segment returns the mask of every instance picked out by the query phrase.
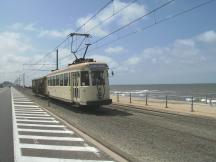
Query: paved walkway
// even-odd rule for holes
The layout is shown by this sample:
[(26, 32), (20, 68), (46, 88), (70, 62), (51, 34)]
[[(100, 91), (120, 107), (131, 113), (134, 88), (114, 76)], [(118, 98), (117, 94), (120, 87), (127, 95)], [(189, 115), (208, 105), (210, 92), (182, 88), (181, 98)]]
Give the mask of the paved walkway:
[(12, 105), (13, 123), (14, 139), (15, 161), (18, 162), (82, 162), (113, 162), (112, 158), (98, 149), (98, 148), (81, 137), (76, 133), (72, 130), (68, 129), (65, 125), (53, 116), (37, 105), (28, 98), (16, 90), (12, 88)]

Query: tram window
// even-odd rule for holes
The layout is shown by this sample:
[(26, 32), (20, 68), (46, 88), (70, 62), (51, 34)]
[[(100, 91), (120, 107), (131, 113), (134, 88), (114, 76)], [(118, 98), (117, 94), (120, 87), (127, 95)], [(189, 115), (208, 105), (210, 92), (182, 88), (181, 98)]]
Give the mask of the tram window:
[(74, 76), (72, 72), (71, 75), (71, 86), (74, 86)]
[(79, 86), (80, 85), (79, 81), (80, 83), (79, 76), (80, 78), (80, 73), (78, 72), (76, 72), (76, 86)]
[(68, 73), (69, 78), (68, 79), (68, 86), (71, 86), (71, 75), (72, 74)]
[(64, 76), (64, 86), (68, 86), (68, 73), (65, 73)]
[(57, 75), (56, 78), (56, 86), (59, 86), (59, 75)]
[(50, 79), (50, 86), (53, 86), (53, 81), (51, 76)]
[(103, 76), (104, 72), (102, 71), (92, 71), (91, 74), (92, 79), (92, 83), (93, 87), (95, 85), (104, 85), (105, 83), (104, 74)]
[(89, 86), (89, 72), (87, 71), (82, 71), (81, 74), (81, 86)]
[(50, 76), (48, 80), (49, 80), (49, 84), (48, 82), (49, 86), (51, 86)]
[(63, 80), (64, 82), (63, 78), (63, 74), (61, 74), (60, 77), (60, 86), (63, 86)]
[(55, 86), (55, 77), (54, 75), (52, 79), (53, 81), (53, 86)]
[(49, 83), (48, 83), (50, 87), (50, 76), (49, 78)]
[[(48, 86), (50, 86), (50, 78), (48, 76)], [(33, 83), (34, 85), (34, 82)]]

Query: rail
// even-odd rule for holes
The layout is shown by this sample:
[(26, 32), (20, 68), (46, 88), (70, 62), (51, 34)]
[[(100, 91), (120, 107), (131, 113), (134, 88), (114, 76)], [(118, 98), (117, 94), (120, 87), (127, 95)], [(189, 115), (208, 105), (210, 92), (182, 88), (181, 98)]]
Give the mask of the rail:
[(152, 103), (164, 104), (164, 108), (169, 108), (169, 105), (172, 104), (181, 104), (188, 105), (189, 111), (194, 112), (195, 110), (195, 106), (204, 106), (216, 107), (216, 93), (209, 93), (205, 95), (197, 94), (185, 96), (182, 96), (171, 94), (154, 93), (150, 92), (139, 93), (135, 92), (112, 92), (111, 90), (111, 95), (114, 102), (125, 102), (131, 104), (135, 103), (133, 102), (138, 102), (142, 104), (144, 106), (150, 106), (154, 104)]

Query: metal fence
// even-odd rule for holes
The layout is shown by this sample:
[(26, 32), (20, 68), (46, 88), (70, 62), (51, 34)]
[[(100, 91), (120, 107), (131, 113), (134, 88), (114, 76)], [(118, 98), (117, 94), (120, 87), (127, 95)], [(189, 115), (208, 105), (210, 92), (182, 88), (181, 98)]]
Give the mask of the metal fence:
[(121, 98), (126, 97), (125, 99), (128, 100), (129, 103), (131, 103), (135, 100), (139, 100), (144, 102), (145, 106), (151, 105), (151, 100), (154, 99), (154, 102), (160, 102), (164, 103), (164, 108), (168, 108), (169, 104), (172, 103), (186, 104), (186, 103), (190, 105), (190, 111), (193, 112), (194, 110), (194, 105), (197, 104), (201, 104), (210, 105), (211, 107), (216, 106), (216, 93), (210, 93), (205, 95), (201, 94), (203, 95), (196, 94), (188, 96), (180, 96), (171, 94), (153, 93), (145, 92), (147, 93), (139, 93), (139, 95), (138, 96), (136, 92), (120, 92), (112, 93), (111, 91), (111, 95), (115, 97), (116, 95), (116, 102), (120, 102)]

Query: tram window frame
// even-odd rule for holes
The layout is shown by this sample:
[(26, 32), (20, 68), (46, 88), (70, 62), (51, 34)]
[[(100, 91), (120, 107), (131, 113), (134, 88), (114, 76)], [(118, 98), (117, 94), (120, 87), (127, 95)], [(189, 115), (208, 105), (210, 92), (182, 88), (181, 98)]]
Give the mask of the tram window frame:
[(64, 81), (63, 85), (66, 86), (68, 86), (68, 81), (69, 77), (68, 79), (68, 73), (64, 73), (63, 78), (64, 76)]
[(49, 79), (48, 85), (51, 86), (50, 80), (50, 76), (49, 78), (48, 81)]
[(80, 80), (81, 86), (90, 86), (90, 80), (89, 75), (90, 77), (89, 71), (81, 71), (81, 82)]
[(91, 82), (92, 86), (102, 85), (105, 85), (106, 83), (105, 82), (106, 78), (104, 73), (106, 72), (102, 70), (97, 70), (99, 71), (91, 71), (91, 80), (92, 84)]
[(80, 75), (80, 71), (76, 72), (77, 77), (76, 75), (76, 86), (80, 86), (81, 85), (80, 80), (81, 82), (80, 78), (81, 76)]
[(72, 74), (72, 85), (74, 88), (75, 85), (75, 81), (76, 77), (75, 73), (76, 74), (75, 72), (70, 73)]
[(70, 86), (73, 86), (74, 81), (73, 80), (74, 76), (73, 78), (73, 72), (70, 73), (71, 79), (70, 77), (71, 82), (70, 80)]
[(49, 77), (49, 86), (51, 86), (51, 77)]
[(52, 77), (50, 77), (50, 86), (53, 86)]
[[(47, 85), (50, 86), (50, 83), (49, 76), (47, 80)], [(34, 82), (33, 83), (34, 85)]]
[(54, 75), (52, 79), (53, 81), (53, 86), (55, 86), (55, 81), (56, 83), (55, 78), (55, 77)]
[(68, 73), (68, 86), (71, 86), (71, 73)]
[(59, 75), (56, 75), (56, 84), (54, 85), (59, 86)]
[(49, 86), (51, 86), (50, 76), (49, 79)]
[(64, 86), (64, 77), (63, 79), (64, 75), (62, 74), (60, 74), (60, 84), (58, 85), (63, 86)]

